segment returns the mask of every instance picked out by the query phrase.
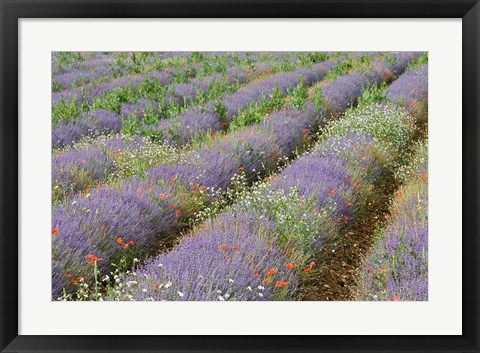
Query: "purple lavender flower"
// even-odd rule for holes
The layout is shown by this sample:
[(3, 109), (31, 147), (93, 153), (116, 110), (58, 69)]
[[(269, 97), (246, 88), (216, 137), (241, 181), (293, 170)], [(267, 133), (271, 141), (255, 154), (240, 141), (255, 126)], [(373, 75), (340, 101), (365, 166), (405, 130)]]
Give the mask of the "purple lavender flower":
[[(285, 288), (275, 288), (275, 282), (280, 281), (286, 283), (286, 291), (283, 296), (290, 294), (296, 285), (295, 273), (285, 267), (286, 260), (281, 250), (277, 249), (274, 244), (272, 222), (258, 219), (255, 215), (244, 213), (242, 214), (224, 214), (195, 235), (184, 238), (176, 248), (169, 253), (150, 259), (140, 268), (136, 270), (136, 276), (132, 276), (128, 279), (137, 282), (133, 291), (133, 300), (186, 300), (190, 301), (259, 300), (271, 300), (277, 292), (281, 292)], [(273, 268), (275, 274), (266, 275)], [(264, 279), (268, 280), (267, 284), (263, 283)]]
[(119, 133), (122, 127), (122, 120), (120, 116), (114, 112), (103, 110), (98, 110), (86, 114), (76, 121), (60, 124), (52, 130), (52, 148), (57, 148), (70, 145), (81, 140), (82, 137), (87, 136), (91, 136), (112, 133)]
[(417, 68), (415, 68), (401, 76), (387, 89), (386, 98), (396, 104), (400, 104), (410, 109), (414, 109), (416, 105), (426, 101), (428, 98), (428, 63)]
[(333, 67), (329, 64), (325, 64), (323, 65), (319, 65), (314, 69), (299, 68), (292, 72), (276, 74), (261, 81), (250, 84), (241, 89), (235, 93), (224, 96), (223, 101), (227, 111), (225, 116), (228, 122), (229, 121), (243, 109), (244, 109), (250, 104), (261, 99), (270, 99), (269, 95), (273, 90), (275, 88), (284, 94), (286, 94), (289, 88), (295, 87), (300, 81), (302, 79), (308, 84), (321, 80), (328, 72)]
[(215, 140), (210, 144), (197, 151), (192, 152), (188, 157), (188, 162), (181, 162), (175, 165), (162, 165), (147, 171), (148, 176), (153, 180), (176, 178), (186, 185), (200, 184), (209, 187), (214, 187), (224, 191), (231, 185), (231, 178), (237, 174), (244, 173), (250, 181), (256, 180), (259, 175), (263, 175), (275, 169), (276, 164), (280, 157), (281, 153), (272, 135), (251, 128), (229, 135), (224, 138)]
[(222, 127), (219, 119), (215, 113), (208, 109), (204, 109), (197, 107), (193, 107), (180, 114), (178, 117), (162, 120), (160, 121), (159, 125), (154, 128), (162, 132), (164, 140), (171, 145), (182, 146), (190, 142), (195, 138), (200, 138), (217, 131), (221, 130)]
[(273, 113), (262, 121), (261, 126), (267, 131), (274, 135), (278, 144), (281, 149), (282, 156), (292, 156), (294, 151), (309, 143), (312, 138), (311, 135), (316, 132), (325, 125), (326, 121), (324, 118), (325, 114), (319, 115), (313, 108), (311, 104), (307, 104), (307, 108), (301, 110), (291, 109), (279, 111)]
[[(151, 184), (138, 178), (132, 178), (127, 182), (123, 182), (117, 187), (103, 187), (91, 190), (91, 195), (73, 197), (67, 206), (61, 205), (53, 208), (52, 221), (52, 229), (57, 229), (58, 233), (52, 235), (54, 260), (63, 261), (64, 267), (60, 269), (62, 273), (85, 277), (85, 281), (91, 283), (93, 274), (92, 266), (85, 257), (90, 254), (102, 259), (98, 264), (100, 274), (106, 274), (110, 268), (111, 264), (123, 257), (128, 255), (131, 261), (135, 257), (144, 257), (159, 249), (164, 242), (168, 241), (168, 237), (183, 228), (181, 218), (177, 212), (179, 203), (175, 196), (175, 186), (169, 183), (157, 184)], [(54, 284), (54, 288), (58, 288), (62, 284)], [(59, 274), (56, 279), (61, 280)]]

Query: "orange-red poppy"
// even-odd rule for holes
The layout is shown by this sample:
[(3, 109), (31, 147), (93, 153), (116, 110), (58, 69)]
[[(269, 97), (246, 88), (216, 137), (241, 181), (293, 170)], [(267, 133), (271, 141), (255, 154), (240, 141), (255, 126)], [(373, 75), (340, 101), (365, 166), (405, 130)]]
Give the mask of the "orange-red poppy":
[(273, 268), (271, 268), (267, 273), (266, 275), (269, 276), (274, 274), (275, 273), (275, 269)]
[(294, 267), (292, 263), (287, 263), (286, 266), (287, 269), (292, 269)]

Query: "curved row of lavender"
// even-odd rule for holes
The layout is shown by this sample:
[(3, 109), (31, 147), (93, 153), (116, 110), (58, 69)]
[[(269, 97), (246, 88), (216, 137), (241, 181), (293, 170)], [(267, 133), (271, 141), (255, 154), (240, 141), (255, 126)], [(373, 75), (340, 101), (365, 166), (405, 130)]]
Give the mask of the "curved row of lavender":
[[(383, 167), (393, 160), (397, 153), (385, 153), (395, 145), (394, 141), (379, 140), (369, 133), (376, 132), (367, 125), (362, 129), (344, 132), (339, 128), (339, 134), (332, 133), (330, 137), (320, 142), (313, 151), (293, 162), (279, 174), (254, 204), (248, 196), (245, 203), (241, 200), (223, 215), (194, 230), (190, 235), (183, 238), (174, 250), (148, 260), (127, 277), (123, 286), (117, 289), (116, 300), (281, 300), (290, 298), (294, 292), (299, 274), (309, 271), (316, 263), (296, 255), (310, 252), (314, 249), (326, 252), (338, 236), (337, 221), (348, 220), (352, 213), (347, 207), (358, 206), (361, 193), (358, 189), (376, 179)], [(367, 113), (374, 111), (377, 117), (384, 116), (386, 120), (396, 119), (396, 127), (413, 137), (413, 129), (403, 122), (408, 113), (397, 108), (378, 105), (368, 109)], [(279, 210), (261, 199), (278, 198), (277, 194), (290, 195), (293, 189), (296, 198), (312, 200), (301, 208), (286, 208)], [(290, 217), (311, 224), (309, 242), (299, 241), (305, 234), (291, 234), (281, 221)], [(329, 221), (318, 225), (314, 221), (321, 213), (327, 213)], [(364, 119), (366, 112), (359, 112), (360, 116), (353, 114), (345, 119)], [(296, 249), (296, 243), (301, 243), (304, 248)]]
[(390, 300), (395, 301), (428, 301), (428, 170), (427, 143), (424, 143), (418, 150), (412, 166), (413, 172), (408, 180), (397, 192), (390, 209), (391, 218), (387, 225), (382, 231), (365, 261), (359, 276), (358, 295), (359, 300), (378, 301)]
[[(54, 271), (53, 289), (55, 294), (62, 288), (69, 285), (71, 277), (76, 278), (82, 276), (91, 279), (92, 274), (84, 257), (90, 255), (105, 259), (99, 263), (103, 272), (124, 250), (129, 248), (132, 256), (144, 256), (158, 248), (162, 240), (167, 240), (170, 235), (175, 234), (192, 213), (211, 198), (205, 191), (207, 187), (217, 188), (223, 191), (230, 185), (230, 179), (236, 174), (244, 172), (253, 180), (274, 170), (277, 162), (282, 155), (290, 153), (287, 141), (298, 141), (305, 144), (305, 129), (315, 131), (324, 123), (326, 114), (318, 114), (309, 104), (303, 112), (287, 111), (272, 115), (262, 123), (261, 128), (250, 128), (228, 136), (212, 143), (193, 153), (189, 163), (161, 166), (150, 171), (147, 180), (135, 178), (122, 182), (119, 187), (94, 189), (88, 197), (74, 197), (67, 207), (56, 206), (53, 213)], [(121, 205), (124, 197), (130, 202), (140, 196), (141, 206), (140, 211), (125, 214), (120, 209), (130, 209)], [(109, 226), (117, 217), (109, 217), (114, 213), (119, 214), (122, 221), (121, 226)], [(150, 236), (145, 236), (137, 231), (137, 227), (143, 225)], [(146, 222), (137, 212), (150, 214), (153, 218)], [(151, 185), (159, 187), (157, 193)], [(128, 246), (126, 242), (131, 242), (136, 245)], [(183, 198), (179, 203), (177, 197)]]

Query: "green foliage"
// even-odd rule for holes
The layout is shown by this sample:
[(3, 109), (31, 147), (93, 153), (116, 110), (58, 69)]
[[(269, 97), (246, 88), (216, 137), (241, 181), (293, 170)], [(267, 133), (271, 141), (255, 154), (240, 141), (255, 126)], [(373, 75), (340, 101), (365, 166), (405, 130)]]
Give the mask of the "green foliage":
[(233, 118), (231, 125), (234, 128), (244, 127), (245, 126), (260, 122), (264, 116), (272, 111), (281, 109), (285, 103), (285, 97), (282, 92), (275, 88), (272, 93), (270, 93), (268, 100), (266, 96), (261, 99), (250, 105), (239, 113), (238, 116)]
[(296, 109), (300, 109), (304, 107), (305, 107), (308, 97), (308, 88), (303, 82), (290, 90), (289, 88), (288, 93), (288, 94), (290, 98), (290, 103), (289, 101), (290, 106)]
[(408, 72), (417, 67), (428, 63), (428, 52), (423, 52), (420, 57), (411, 61), (408, 66), (405, 72)]
[(54, 128), (60, 123), (64, 123), (76, 120), (81, 113), (83, 108), (77, 106), (74, 99), (68, 100), (63, 100), (59, 102), (59, 104), (52, 109), (52, 124)]
[[(374, 84), (369, 86), (364, 89), (361, 96), (358, 99), (357, 108), (361, 108), (377, 103), (382, 103), (386, 102), (385, 96), (387, 90), (387, 86), (386, 81), (378, 85)], [(353, 106), (348, 109), (353, 110)]]
[(307, 53), (300, 53), (298, 63), (301, 65), (305, 65), (312, 64), (325, 61), (329, 59), (329, 55), (327, 53), (319, 52), (309, 52)]
[(53, 52), (52, 55), (52, 61), (58, 65), (58, 68), (60, 72), (62, 71), (63, 67), (63, 66), (73, 64), (71, 63), (78, 62), (82, 62), (85, 60), (79, 52)]

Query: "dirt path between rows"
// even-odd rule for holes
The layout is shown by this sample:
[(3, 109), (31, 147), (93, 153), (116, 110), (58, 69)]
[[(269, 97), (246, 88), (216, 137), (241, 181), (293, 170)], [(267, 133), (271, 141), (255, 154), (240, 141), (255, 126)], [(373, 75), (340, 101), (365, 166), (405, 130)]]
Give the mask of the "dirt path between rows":
[(361, 265), (362, 260), (372, 245), (373, 235), (380, 222), (385, 221), (385, 216), (389, 211), (390, 199), (397, 187), (394, 179), (391, 175), (387, 176), (383, 175), (376, 186), (378, 192), (377, 199), (365, 201), (365, 205), (361, 207), (362, 213), (358, 215), (344, 228), (340, 232), (338, 245), (335, 252), (331, 254), (323, 265), (313, 270), (300, 285), (297, 300), (310, 301), (342, 301), (355, 300), (355, 273)]
[[(363, 212), (357, 215), (347, 226), (340, 231), (338, 246), (335, 252), (330, 254), (325, 263), (311, 271), (309, 276), (300, 281), (296, 300), (309, 301), (348, 301), (355, 300), (356, 274), (362, 263), (363, 259), (368, 252), (372, 245), (375, 230), (386, 220), (385, 216), (389, 213), (390, 200), (399, 186), (392, 175), (381, 175), (375, 187), (377, 191), (375, 200), (367, 200), (360, 208)], [(406, 153), (411, 156), (416, 142), (425, 138), (427, 134), (427, 126), (420, 126), (413, 138)]]

